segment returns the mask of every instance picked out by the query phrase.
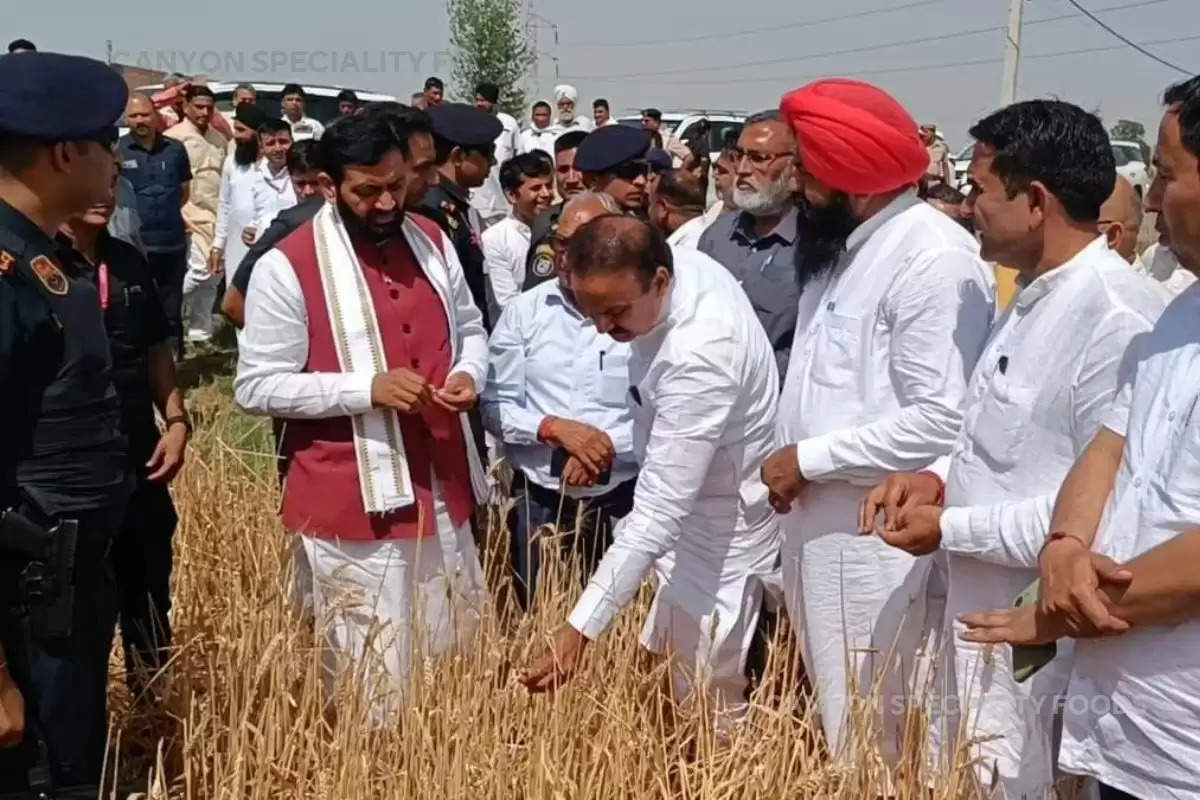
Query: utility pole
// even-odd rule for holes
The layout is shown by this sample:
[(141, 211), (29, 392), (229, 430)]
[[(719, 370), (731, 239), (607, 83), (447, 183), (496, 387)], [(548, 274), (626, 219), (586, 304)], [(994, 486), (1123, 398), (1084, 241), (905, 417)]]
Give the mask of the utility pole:
[(111, 66), (113, 62), (113, 43), (111, 39), (107, 39), (106, 42), (106, 63)]
[(1010, 0), (1005, 46), (1003, 78), (1001, 96), (1001, 106), (1006, 106), (1016, 102), (1020, 56), (1023, 8), (1025, 0)]

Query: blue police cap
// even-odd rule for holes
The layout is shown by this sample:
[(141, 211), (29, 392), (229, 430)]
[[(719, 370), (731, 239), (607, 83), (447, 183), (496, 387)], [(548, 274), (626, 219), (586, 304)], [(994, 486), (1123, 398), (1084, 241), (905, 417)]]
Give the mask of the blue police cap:
[(652, 147), (647, 152), (645, 158), (650, 167), (656, 172), (670, 171), (673, 167), (673, 161), (670, 155), (664, 150)]
[(31, 52), (0, 56), (0, 132), (46, 141), (102, 139), (115, 135), (115, 124), (123, 113), (128, 96), (128, 90), (122, 78), (110, 67), (99, 61), (85, 57), (52, 53)]
[(574, 159), (574, 165), (579, 171), (596, 173), (608, 171), (624, 163), (645, 157), (650, 146), (649, 136), (643, 129), (622, 125), (611, 125), (594, 130), (580, 143)]
[(464, 148), (478, 148), (493, 144), (504, 128), (495, 115), (465, 104), (457, 103), (450, 103), (437, 106), (427, 110), (436, 136)]

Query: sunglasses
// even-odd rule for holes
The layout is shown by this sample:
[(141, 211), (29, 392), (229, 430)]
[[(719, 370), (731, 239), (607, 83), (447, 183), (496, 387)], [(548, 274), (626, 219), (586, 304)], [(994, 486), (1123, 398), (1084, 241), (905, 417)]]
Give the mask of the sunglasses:
[(643, 160), (637, 160), (622, 163), (612, 168), (610, 171), (614, 176), (623, 180), (630, 181), (636, 180), (639, 177), (647, 176), (651, 170), (650, 164)]

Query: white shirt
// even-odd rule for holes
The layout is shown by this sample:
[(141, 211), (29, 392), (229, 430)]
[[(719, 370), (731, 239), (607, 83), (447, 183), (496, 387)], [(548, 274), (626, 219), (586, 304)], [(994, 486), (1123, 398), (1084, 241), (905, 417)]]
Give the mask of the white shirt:
[[(307, 309), (299, 280), (290, 262), (280, 249), (271, 249), (256, 265), (246, 295), (245, 326), (238, 341), (238, 366), (234, 387), (238, 406), (251, 412), (283, 418), (322, 418), (357, 415), (372, 408), (371, 385), (376, 372), (354, 372), (304, 373), (308, 358), (308, 330)], [(463, 371), (472, 377), (477, 388), (484, 386), (487, 369), (487, 342), (479, 311), (475, 306), (453, 246), (443, 234), (441, 251), (444, 255), (447, 273), (431, 275), (426, 264), (421, 264), (435, 287), (447, 286), (443, 302), (456, 360), (449, 372)]]
[(723, 201), (718, 198), (713, 204), (708, 207), (703, 216), (705, 223), (705, 228), (712, 225), (726, 210)]
[(966, 381), (991, 327), (995, 296), (993, 271), (978, 257), (978, 244), (962, 227), (907, 192), (860, 226), (848, 237), (847, 252), (833, 271), (815, 279), (802, 293), (797, 329), (780, 404), (780, 432), (785, 442), (797, 442), (798, 464), (809, 481), (839, 480), (868, 487), (892, 472), (923, 468), (949, 451), (959, 432)]
[(632, 342), (629, 370), (634, 447), (641, 466), (634, 505), (569, 618), (570, 624), (590, 639), (598, 637), (633, 596), (656, 558), (672, 553), (676, 567), (660, 589), (673, 606), (700, 615), (713, 608), (722, 585), (744, 580), (765, 561), (769, 570), (778, 546), (778, 526), (759, 475), (760, 466), (773, 450), (778, 376), (772, 348), (751, 305), (730, 272), (699, 251), (674, 250), (674, 275), (662, 322), (652, 331)]
[(555, 130), (556, 136), (565, 133), (576, 130), (581, 130), (586, 132), (590, 132), (595, 129), (594, 121), (587, 117), (576, 116), (571, 122), (566, 123), (557, 119), (552, 123), (551, 128)]
[(554, 144), (558, 134), (553, 125), (540, 129), (532, 127), (520, 133), (519, 147), (520, 153), (529, 153), (539, 150), (549, 155), (552, 159), (555, 157)]
[(1146, 275), (1158, 283), (1162, 288), (1168, 301), (1177, 296), (1197, 280), (1192, 272), (1181, 266), (1173, 251), (1157, 242), (1146, 249), (1133, 263), (1134, 270)]
[[(1139, 627), (1117, 637), (1078, 640), (1065, 708), (1060, 766), (1068, 772), (1094, 776), (1106, 784), (1143, 798), (1200, 798), (1197, 766), (1200, 762), (1200, 621), (1193, 620), (1176, 625)], [(1123, 564), (1200, 524), (1200, 414), (1196, 413), (1200, 390), (1200, 286), (1192, 285), (1170, 304), (1151, 333), (1131, 350), (1135, 361), (1133, 383), (1123, 387), (1104, 425), (1126, 437), (1123, 458), (1095, 548)]]
[(242, 232), (245, 228), (254, 226), (264, 209), (255, 205), (256, 196), (253, 188), (259, 177), (258, 164), (237, 165), (231, 156), (226, 159), (223, 169), (213, 247), (223, 253), (225, 267), (233, 274), (249, 247), (242, 241)]
[(303, 114), (299, 120), (293, 121), (285, 115), (281, 118), (287, 121), (291, 129), (293, 141), (301, 141), (311, 139), (315, 139), (319, 140), (323, 134), (325, 129), (323, 124), (317, 120)]
[(497, 320), (504, 308), (521, 294), (525, 278), (525, 265), (531, 241), (531, 228), (516, 217), (509, 216), (482, 232), (481, 246), (484, 256), (484, 269), (488, 279), (489, 293), (489, 319)]
[(1155, 286), (1137, 273), (1099, 237), (1065, 264), (1026, 285), (996, 325), (972, 375), (963, 408), (964, 424), (951, 453), (946, 495), (947, 507), (941, 517), (942, 549), (948, 552), (950, 577), (945, 619), (953, 627), (957, 690), (961, 702), (979, 713), (966, 726), (977, 738), (1000, 737), (979, 744), (983, 760), (979, 767), (986, 780), (995, 758), (1006, 797), (1041, 796), (1053, 780), (1052, 726), (1053, 704), (1047, 699), (1042, 709), (1029, 696), (1051, 697), (1064, 689), (1071, 658), (1061, 642), (1059, 657), (1026, 684), (1016, 684), (1008, 651), (985, 655), (986, 647), (958, 640), (960, 614), (1008, 606), (1037, 576), (1037, 559), (1048, 532), (1050, 517), (1061, 482), (1106, 419), (1120, 384), (1132, 379), (1125, 353), (1132, 339), (1152, 328), (1165, 304)]
[(508, 214), (510, 207), (499, 181), (499, 170), (503, 164), (521, 151), (519, 126), (512, 116), (502, 112), (497, 112), (496, 117), (502, 126), (502, 130), (495, 140), (495, 164), (491, 169), (483, 185), (471, 191), (470, 202), (484, 221)]
[(288, 170), (284, 167), (277, 175), (273, 174), (265, 158), (258, 163), (256, 180), (253, 185), (255, 207), (260, 210), (255, 220), (256, 238), (262, 234), (280, 211), (296, 206), (297, 200)]
[(504, 441), (506, 455), (536, 484), (557, 491), (561, 480), (551, 475), (551, 458), (554, 448), (537, 440), (538, 428), (547, 415), (588, 424), (610, 435), (616, 454), (609, 483), (592, 487), (566, 487), (566, 493), (574, 497), (596, 496), (636, 476), (637, 470), (633, 449), (632, 418), (627, 401), (629, 384), (628, 367), (630, 346), (598, 332), (590, 319), (582, 315), (563, 294), (557, 280), (546, 281), (515, 299), (500, 316), (490, 338), (489, 378), (481, 397), (481, 409), (487, 430)]
[(697, 248), (701, 237), (708, 225), (702, 214), (686, 222), (674, 231), (667, 239), (667, 244), (676, 247)]

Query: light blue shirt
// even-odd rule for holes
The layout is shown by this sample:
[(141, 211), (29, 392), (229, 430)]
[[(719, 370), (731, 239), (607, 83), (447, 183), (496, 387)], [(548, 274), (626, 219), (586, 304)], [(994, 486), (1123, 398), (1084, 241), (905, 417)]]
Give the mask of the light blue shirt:
[(559, 490), (560, 480), (550, 475), (553, 447), (537, 440), (539, 425), (548, 415), (585, 423), (605, 432), (612, 440), (616, 454), (609, 484), (590, 487), (568, 487), (567, 494), (576, 497), (595, 496), (637, 476), (636, 460), (633, 452), (632, 419), (627, 400), (629, 347), (602, 333), (564, 297), (557, 280), (549, 280), (515, 298), (504, 310), (491, 336), (488, 380), (480, 401), (485, 428), (504, 442), (507, 455), (528, 479), (548, 489)]

